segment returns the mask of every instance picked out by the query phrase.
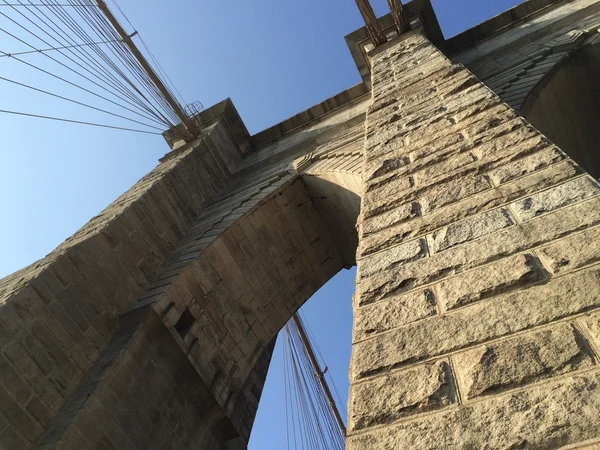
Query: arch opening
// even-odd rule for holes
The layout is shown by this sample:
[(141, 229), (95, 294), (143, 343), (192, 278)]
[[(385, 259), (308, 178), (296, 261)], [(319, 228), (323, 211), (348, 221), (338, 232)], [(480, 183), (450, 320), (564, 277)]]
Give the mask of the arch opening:
[[(340, 271), (320, 289), (302, 306), (300, 310), (313, 341), (318, 360), (328, 382), (334, 382), (330, 387), (334, 400), (343, 420), (346, 421), (346, 413), (349, 384), (348, 370), (350, 358), (352, 337), (352, 313), (351, 300), (354, 288), (354, 280), (357, 269), (353, 268)], [(286, 355), (289, 359), (289, 348), (283, 343), (286, 337), (283, 331), (279, 333), (274, 350), (249, 443), (248, 450), (270, 448), (286, 448), (287, 438), (294, 439), (295, 430), (296, 445), (300, 447), (302, 428), (297, 425), (302, 421), (302, 417), (291, 417), (290, 412), (286, 417), (286, 403), (293, 403), (292, 391), (286, 384)], [(318, 418), (323, 419), (323, 414)]]
[(600, 177), (600, 44), (583, 46), (575, 50), (552, 69), (529, 94), (521, 108), (522, 114), (543, 133), (552, 140), (574, 160), (596, 179)]
[[(342, 269), (354, 266), (358, 240), (356, 227), (360, 206), (360, 176), (358, 172), (333, 170), (324, 172), (319, 170), (320, 165), (316, 163), (298, 172), (294, 170), (281, 172), (265, 187), (261, 187), (253, 197), (243, 201), (243, 212), (231, 211), (230, 204), (238, 204), (236, 191), (224, 193), (222, 206), (217, 201), (209, 210), (211, 217), (207, 224), (214, 223), (223, 229), (213, 233), (215, 225), (206, 226), (201, 219), (191, 231), (189, 239), (184, 239), (178, 260), (185, 257), (189, 249), (202, 242), (202, 248), (185, 266), (162, 300), (154, 304), (154, 308), (197, 370), (219, 405), (239, 435), (240, 442), (248, 442), (265, 381), (277, 334), (299, 308)], [(180, 333), (177, 325), (187, 310), (195, 318), (187, 333)], [(350, 158), (334, 162), (360, 166), (359, 153)], [(206, 230), (194, 235), (194, 228)], [(240, 186), (248, 186), (247, 176)], [(246, 189), (239, 194), (248, 195)], [(221, 211), (228, 211), (220, 218)], [(189, 317), (184, 323), (192, 323)]]

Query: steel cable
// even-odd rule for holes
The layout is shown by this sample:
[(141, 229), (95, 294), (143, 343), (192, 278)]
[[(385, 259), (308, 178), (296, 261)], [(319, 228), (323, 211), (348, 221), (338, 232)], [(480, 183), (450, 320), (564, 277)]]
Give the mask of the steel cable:
[[(127, 97), (141, 108), (151, 114), (161, 121), (164, 120), (148, 107), (141, 99), (136, 96), (134, 91), (129, 89), (123, 82), (110, 72), (110, 68), (119, 75), (119, 70), (113, 62), (99, 46), (92, 43), (90, 38), (82, 27), (67, 14), (65, 14), (62, 8), (51, 8), (50, 10), (54, 15), (59, 20), (69, 29), (77, 35), (82, 40), (89, 42), (94, 52), (108, 67), (108, 69), (99, 62), (95, 60), (93, 54), (85, 51), (81, 52), (88, 62), (115, 84), (114, 88)], [(120, 42), (121, 38), (116, 38), (116, 42)], [(81, 54), (78, 58), (82, 59)], [(126, 103), (132, 104), (130, 101)], [(102, 80), (102, 77), (97, 77)], [(110, 43), (110, 41), (105, 42)]]
[[(139, 115), (140, 113), (133, 111), (114, 101), (68, 80), (52, 73), (33, 64), (27, 62), (20, 58), (15, 56), (11, 56), (14, 60), (18, 61), (44, 73), (69, 84), (88, 93), (111, 103), (129, 110)], [(34, 46), (13, 34), (2, 28), (0, 30), (14, 39), (22, 43), (35, 50), (38, 50)], [(87, 78), (80, 74), (75, 70), (69, 67), (46, 53), (41, 53), (45, 56), (59, 64), (65, 68), (85, 78)], [(35, 37), (43, 41), (39, 37), (16, 22), (0, 11), (0, 14), (27, 31)], [(0, 51), (3, 55), (8, 56), (8, 52)], [(148, 120), (152, 120), (150, 118), (146, 117)], [(51, 45), (50, 43), (45, 45)]]
[[(124, 46), (112, 43), (113, 51), (116, 55), (120, 54), (121, 61), (130, 68), (130, 72), (141, 84), (145, 86), (146, 91), (157, 101), (163, 111), (168, 115), (176, 122), (179, 121), (177, 117), (153, 84), (146, 73), (137, 62), (131, 53)], [(88, 23), (95, 31), (100, 36), (105, 36), (105, 38), (113, 38), (117, 36), (115, 31), (106, 22), (104, 16), (97, 10), (81, 10), (81, 8), (77, 8), (78, 12)]]
[(145, 124), (145, 123), (115, 113), (80, 102), (51, 92), (38, 88), (13, 80), (0, 76), (0, 80), (20, 86), (47, 95), (64, 100), (68, 102), (82, 106), (104, 113), (120, 118), (155, 129), (159, 131), (163, 131), (160, 128)]
[[(1, 1), (0, 18), (6, 19), (11, 25), (7, 28), (0, 27), (0, 31), (27, 48), (13, 52), (0, 51), (0, 59), (11, 59), (38, 72), (127, 112), (95, 105), (86, 100), (80, 100), (69, 95), (64, 95), (9, 77), (0, 77), (0, 80), (64, 101), (159, 131), (172, 127), (182, 119), (180, 93), (141, 36), (140, 41), (145, 49), (145, 53), (165, 82), (156, 76), (149, 63), (136, 49), (125, 45), (124, 40), (130, 41), (119, 25), (114, 22), (110, 11), (101, 12), (98, 4), (90, 0), (68, 0), (61, 3), (57, 0), (37, 1), (31, 0)], [(160, 133), (81, 120), (75, 120), (40, 114), (26, 113), (4, 109), (0, 113), (11, 114), (151, 134)], [(30, 62), (22, 58), (36, 54), (43, 55), (44, 61), (49, 61), (50, 66)], [(133, 25), (117, 3), (113, 0), (116, 8), (134, 30)], [(58, 68), (63, 69), (79, 78), (67, 77)]]
[[(59, 44), (63, 44), (62, 42), (37, 23), (30, 18), (26, 16), (20, 11), (13, 8), (17, 13), (23, 17), (50, 38), (59, 43)], [(23, 26), (14, 20), (2, 13), (0, 13), (6, 17), (12, 22), (16, 24), (30, 34), (47, 45), (51, 46), (53, 45), (29, 29)], [(89, 81), (104, 89), (106, 89), (91, 80), (77, 71), (69, 67), (63, 63), (48, 55), (50, 59), (80, 76)], [(83, 66), (61, 51), (59, 53), (78, 66), (99, 79), (100, 81), (104, 81), (93, 72)], [(48, 25), (49, 24), (42, 19), (36, 14), (32, 14), (43, 24), (55, 32), (55, 29)], [(19, 40), (32, 48), (36, 47), (22, 40), (17, 38), (13, 34), (13, 37)], [(18, 0), (21, 5), (26, 7), (30, 5), (22, 4), (21, 0)], [(74, 54), (74, 52), (70, 49), (70, 53)], [(58, 27), (53, 21), (51, 22), (57, 27)], [(112, 91), (111, 94), (115, 95)], [(6, 0), (2, 0), (4, 1), (6, 4)], [(71, 41), (72, 44), (75, 41)]]
[[(115, 32), (111, 30), (110, 26), (106, 24), (106, 19), (96, 10), (92, 10), (101, 18), (90, 16), (90, 11), (79, 8), (74, 8), (79, 15), (94, 32), (101, 38), (109, 40), (114, 39), (118, 37)], [(126, 67), (129, 65), (129, 72), (144, 85), (143, 77), (148, 78), (147, 74), (139, 66), (132, 69), (130, 60), (131, 56), (128, 50), (119, 45), (119, 43), (108, 44), (112, 54)], [(131, 80), (131, 79), (115, 66), (115, 70), (119, 72), (124, 80), (149, 104), (152, 105), (156, 112), (159, 115), (172, 126), (174, 122), (178, 121), (172, 110), (159, 102), (159, 106), (164, 112), (160, 112), (157, 106), (150, 101)], [(171, 119), (167, 119), (163, 113), (171, 116)]]
[(87, 125), (92, 126), (119, 130), (130, 131), (139, 133), (157, 135), (161, 135), (161, 133), (127, 128), (123, 127), (113, 126), (104, 124), (100, 124), (89, 122), (75, 120), (55, 117), (35, 114), (29, 113), (25, 113), (16, 111), (0, 109), (0, 113), (16, 115), (58, 121), (77, 124)]

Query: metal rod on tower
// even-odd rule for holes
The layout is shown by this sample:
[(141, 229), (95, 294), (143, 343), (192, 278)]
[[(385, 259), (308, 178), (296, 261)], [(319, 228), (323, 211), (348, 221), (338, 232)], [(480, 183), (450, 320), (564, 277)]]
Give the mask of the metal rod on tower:
[(181, 106), (171, 94), (160, 78), (137, 47), (131, 38), (123, 28), (107, 6), (104, 0), (96, 0), (97, 5), (107, 18), (110, 23), (121, 37), (124, 43), (129, 49), (144, 70), (158, 89), (165, 100), (181, 121), (184, 127), (183, 134), (184, 139), (188, 142), (196, 138), (195, 127), (193, 122), (189, 119)]
[(391, 11), (392, 17), (393, 17), (398, 34), (401, 35), (405, 30), (406, 32), (406, 27), (404, 19), (404, 14), (403, 5), (401, 0), (387, 0)]
[(355, 0), (361, 14), (365, 22), (366, 27), (369, 32), (374, 45), (377, 46), (384, 44), (387, 40), (377, 20), (376, 16), (372, 7), (369, 0)]
[(344, 437), (346, 434), (346, 428), (343, 421), (332, 395), (323, 373), (320, 368), (317, 360), (309, 340), (300, 319), (298, 315), (294, 313), (292, 320), (298, 331), (299, 336), (309, 358), (310, 362), (313, 367), (314, 372), (327, 398), (327, 401), (332, 411), (338, 426)]

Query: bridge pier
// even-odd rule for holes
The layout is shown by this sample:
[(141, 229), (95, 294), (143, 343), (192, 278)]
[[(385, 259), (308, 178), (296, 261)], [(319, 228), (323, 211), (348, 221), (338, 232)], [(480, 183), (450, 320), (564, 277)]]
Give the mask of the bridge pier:
[(420, 33), (412, 33), (377, 49), (371, 57), (373, 69), (373, 102), (367, 115), (363, 175), (364, 189), (360, 223), (354, 344), (352, 354), (348, 449), (447, 448), (552, 448), (597, 439), (600, 404), (599, 336), (597, 330), (600, 295), (600, 259), (597, 242), (600, 235), (600, 188), (597, 182), (516, 113), (465, 68), (452, 63)]
[[(248, 442), (277, 333), (302, 304), (341, 269), (357, 265), (347, 447), (351, 449), (446, 448), (594, 448), (600, 440), (600, 186), (573, 159), (581, 155), (557, 147), (516, 111), (540, 78), (574, 46), (597, 37), (600, 2), (589, 0), (527, 2), (467, 34), (441, 43), (429, 2), (415, 0), (405, 6), (407, 18), (418, 17), (425, 25), (374, 49), (365, 29), (347, 37), (364, 82), (256, 136), (250, 136), (229, 100), (196, 116), (200, 137), (189, 145), (166, 133), (172, 149), (159, 166), (48, 256), (0, 281), (0, 447), (14, 449), (244, 449)], [(390, 16), (380, 21), (385, 35), (396, 25)], [(514, 36), (530, 36), (526, 53)], [(565, 32), (585, 20), (585, 31)]]

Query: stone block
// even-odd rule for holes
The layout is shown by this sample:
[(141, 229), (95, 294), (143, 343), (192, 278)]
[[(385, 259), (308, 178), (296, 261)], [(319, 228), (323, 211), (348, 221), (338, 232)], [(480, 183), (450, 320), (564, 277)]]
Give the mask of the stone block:
[(529, 127), (524, 126), (520, 121), (515, 121), (515, 125), (509, 126), (504, 125), (492, 129), (498, 136), (491, 133), (485, 134), (480, 138), (476, 137), (470, 138), (465, 137), (455, 145), (445, 148), (430, 156), (417, 160), (401, 171), (402, 172), (413, 177), (415, 186), (422, 188), (435, 185), (441, 180), (445, 182), (467, 176), (480, 175), (536, 152), (550, 145), (547, 140), (539, 136), (531, 137), (532, 133)]
[(538, 152), (534, 154), (502, 166), (489, 172), (488, 175), (497, 186), (515, 179), (540, 170), (548, 166), (565, 159), (564, 153), (555, 147), (552, 147)]
[(430, 252), (436, 253), (465, 242), (487, 235), (504, 228), (514, 225), (514, 222), (509, 213), (505, 208), (490, 211), (477, 215), (443, 228), (435, 232), (428, 236), (428, 240), (430, 244)]
[(580, 171), (568, 160), (566, 163), (554, 165), (549, 168), (498, 187), (469, 197), (447, 207), (418, 218), (408, 223), (401, 223), (379, 233), (364, 237), (361, 243), (363, 254), (372, 253), (393, 245), (396, 243), (411, 237), (416, 237), (473, 215), (515, 200), (521, 197), (555, 185), (578, 175)]
[(537, 131), (521, 118), (516, 118), (499, 124), (497, 127), (492, 127), (482, 130), (474, 139), (477, 145), (473, 152), (480, 160), (487, 161), (498, 161), (507, 163), (514, 159), (526, 156), (551, 145), (549, 141), (538, 133)]
[(427, 245), (425, 239), (419, 239), (395, 246), (388, 251), (377, 254), (371, 255), (361, 260), (358, 264), (358, 270), (361, 278), (367, 278), (385, 269), (388, 270), (396, 266), (423, 258), (427, 255)]
[(0, 441), (2, 444), (2, 448), (8, 450), (27, 450), (31, 448), (31, 446), (24, 439), (12, 426), (9, 425), (0, 432)]
[(365, 163), (364, 173), (363, 178), (369, 185), (374, 184), (370, 181), (397, 171), (402, 168), (406, 167), (410, 160), (407, 157), (403, 156), (392, 158), (388, 156), (382, 160), (375, 160)]
[(42, 372), (35, 362), (24, 350), (18, 343), (12, 343), (3, 350), (4, 356), (16, 369), (21, 376), (26, 379), (30, 379), (42, 374)]
[(420, 203), (422, 207), (422, 213), (425, 214), (442, 207), (460, 200), (477, 193), (492, 188), (488, 179), (482, 176), (477, 175), (475, 176), (468, 176), (452, 179), (449, 181), (441, 180), (424, 194), (420, 199)]
[(40, 400), (37, 396), (33, 396), (26, 406), (26, 409), (33, 418), (43, 427), (47, 427), (53, 417), (52, 413), (49, 410)]
[(30, 418), (28, 414), (24, 411), (23, 407), (16, 402), (9, 394), (4, 387), (0, 383), (0, 412), (6, 417), (13, 427), (29, 440), (34, 442), (41, 434), (43, 429), (36, 421)]
[(391, 298), (385, 301), (364, 307), (360, 308), (355, 312), (354, 339), (358, 341), (371, 336), (388, 331), (401, 326), (409, 324), (436, 314), (436, 309), (434, 295), (429, 289), (400, 296)]
[[(441, 179), (435, 184), (418, 189), (411, 189), (412, 185), (408, 176), (392, 175), (378, 183), (382, 186), (375, 191), (378, 194), (367, 193), (363, 201), (363, 215), (367, 218), (373, 217), (407, 203), (417, 201), (421, 206), (421, 213), (426, 214), (432, 211), (463, 199), (469, 196), (492, 188), (489, 180), (484, 176), (477, 174), (467, 174), (461, 177), (451, 176), (446, 179)], [(394, 181), (397, 176), (401, 180), (398, 182)]]
[(416, 217), (420, 214), (420, 206), (415, 202), (411, 203), (408, 203), (376, 216), (364, 220), (361, 225), (362, 234), (366, 236), (380, 231), (395, 225), (406, 222)]
[(485, 449), (550, 449), (563, 448), (565, 444), (583, 442), (597, 437), (598, 410), (600, 406), (600, 371), (562, 379), (519, 392), (511, 392), (458, 408), (449, 408), (438, 413), (384, 428), (349, 436), (347, 446), (352, 449), (393, 450), (400, 448), (415, 450), (446, 449), (480, 449), (485, 442)]
[(51, 358), (55, 361), (57, 366), (68, 376), (71, 381), (78, 381), (82, 376), (81, 371), (78, 370), (57, 343), (55, 337), (42, 325), (37, 321), (31, 324), (31, 328), (32, 332), (46, 351), (47, 351)]
[(426, 167), (418, 172), (414, 173), (413, 178), (415, 186), (418, 187), (429, 185), (434, 180), (458, 169), (464, 168), (478, 160), (472, 153), (467, 152), (460, 154), (450, 154), (444, 159), (436, 158), (436, 163), (430, 164)]
[(356, 344), (354, 348), (354, 362), (352, 378), (358, 379), (429, 358), (438, 356), (542, 325), (583, 312), (590, 309), (600, 307), (600, 270), (596, 269), (571, 274), (538, 286), (500, 296), (488, 301), (474, 304), (469, 307), (399, 328), (390, 332)]
[[(424, 285), (496, 260), (503, 257), (529, 250), (589, 227), (600, 224), (600, 196), (545, 215), (544, 220), (533, 220), (516, 227), (511, 227), (493, 234), (411, 263), (393, 266), (392, 274), (378, 274), (366, 279), (361, 280), (357, 290), (361, 296), (361, 302), (366, 303), (377, 301), (391, 295), (396, 295)], [(391, 252), (394, 248), (378, 253), (380, 258), (387, 258), (386, 253)]]
[[(10, 331), (6, 328), (0, 320), (0, 349), (4, 348), (6, 346), (10, 343), (13, 338)], [(0, 313), (2, 313), (5, 308), (0, 308)]]
[[(392, 200), (396, 200), (395, 206), (397, 203), (397, 197), (403, 192), (411, 189), (413, 185), (410, 177), (399, 174), (390, 174), (380, 179), (375, 183), (369, 184), (364, 195), (365, 200), (364, 205), (379, 205), (382, 209)], [(370, 216), (375, 214), (369, 214)]]
[(28, 384), (11, 365), (3, 355), (0, 355), (0, 379), (4, 385), (15, 399), (22, 404), (25, 404), (32, 395), (32, 392)]
[(583, 200), (590, 198), (599, 194), (600, 190), (598, 183), (594, 181), (588, 176), (584, 176), (567, 182), (551, 189), (535, 194), (527, 198), (511, 204), (510, 206), (520, 221), (526, 221)]
[(494, 394), (506, 389), (515, 388), (544, 379), (593, 366), (594, 361), (583, 341), (583, 335), (571, 324), (561, 324), (554, 327), (489, 344), (457, 355), (453, 358), (459, 380), (464, 390), (464, 395), (469, 399), (484, 395)]
[(443, 280), (443, 281), (434, 286), (439, 298), (439, 305), (445, 310), (450, 310), (501, 294), (528, 286), (544, 279), (543, 271), (535, 257), (529, 254), (522, 254), (501, 260), (497, 262), (468, 271), (463, 274)]
[(597, 312), (586, 316), (580, 319), (579, 321), (586, 330), (593, 340), (597, 348), (600, 352), (600, 313)]
[(466, 141), (463, 135), (453, 133), (443, 135), (438, 139), (428, 142), (423, 145), (412, 145), (412, 141), (409, 145), (407, 151), (411, 151), (408, 155), (409, 159), (415, 164), (418, 164), (422, 161), (430, 161), (438, 155), (445, 155), (450, 150), (460, 151), (461, 150), (465, 151), (471, 148), (471, 144)]
[(93, 450), (94, 448), (88, 440), (84, 437), (83, 433), (80, 433), (75, 427), (71, 426), (62, 434), (61, 440), (64, 444), (64, 448), (67, 449)]
[(574, 270), (600, 261), (600, 228), (596, 227), (558, 241), (550, 245), (539, 250), (539, 254), (552, 273), (559, 274)]
[(349, 419), (349, 430), (354, 431), (377, 425), (381, 425), (393, 422), (401, 418), (445, 407), (456, 402), (455, 390), (450, 367), (447, 361), (442, 361), (434, 363), (426, 364), (403, 371), (383, 376), (353, 386), (351, 394), (351, 408), (352, 414)]

